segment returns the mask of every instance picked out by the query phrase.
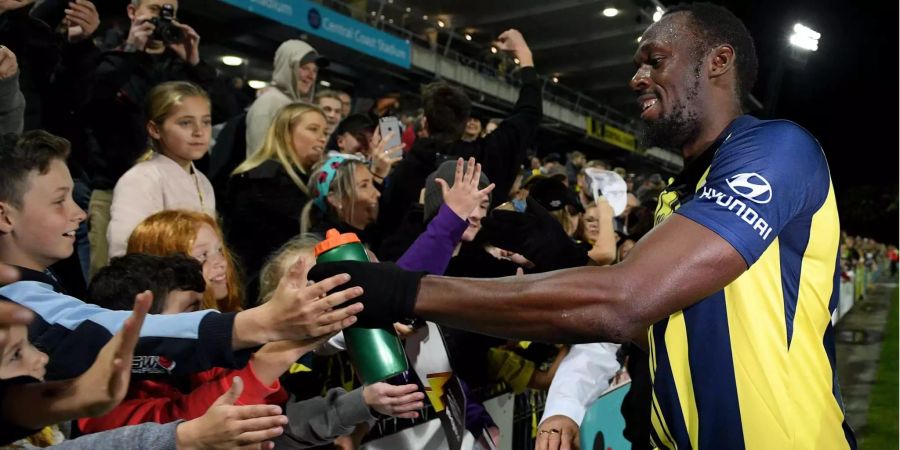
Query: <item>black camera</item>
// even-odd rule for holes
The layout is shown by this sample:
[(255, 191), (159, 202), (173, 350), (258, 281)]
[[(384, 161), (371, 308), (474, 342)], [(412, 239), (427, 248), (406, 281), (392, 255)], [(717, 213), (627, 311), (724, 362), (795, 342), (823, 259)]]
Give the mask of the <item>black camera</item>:
[(149, 20), (155, 27), (151, 40), (162, 41), (165, 45), (179, 43), (185, 41), (185, 35), (182, 29), (173, 23), (175, 15), (173, 4), (163, 4), (158, 17), (154, 17)]

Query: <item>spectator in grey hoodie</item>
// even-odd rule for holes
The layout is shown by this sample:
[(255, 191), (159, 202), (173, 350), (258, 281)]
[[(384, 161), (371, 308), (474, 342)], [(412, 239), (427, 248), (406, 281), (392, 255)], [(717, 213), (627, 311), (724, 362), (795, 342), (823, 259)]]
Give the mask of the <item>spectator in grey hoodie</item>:
[(249, 108), (246, 118), (246, 149), (248, 157), (260, 149), (265, 139), (266, 133), (276, 114), (282, 107), (295, 102), (312, 102), (316, 80), (319, 68), (327, 66), (329, 61), (318, 54), (314, 48), (303, 40), (287, 40), (280, 45), (275, 54), (271, 86), (260, 95)]

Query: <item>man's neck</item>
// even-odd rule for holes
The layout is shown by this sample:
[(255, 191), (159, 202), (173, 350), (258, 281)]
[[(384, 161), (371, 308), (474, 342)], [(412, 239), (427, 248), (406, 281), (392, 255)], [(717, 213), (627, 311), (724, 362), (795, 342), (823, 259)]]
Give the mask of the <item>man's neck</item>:
[(691, 139), (682, 146), (682, 155), (685, 162), (691, 161), (701, 154), (712, 145), (724, 130), (738, 117), (742, 114), (739, 108), (731, 111), (711, 114), (704, 120), (696, 137)]

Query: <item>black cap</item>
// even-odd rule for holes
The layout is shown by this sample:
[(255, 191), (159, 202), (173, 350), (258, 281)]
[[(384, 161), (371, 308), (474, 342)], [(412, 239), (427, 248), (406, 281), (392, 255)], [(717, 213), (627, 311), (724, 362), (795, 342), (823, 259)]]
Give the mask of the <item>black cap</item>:
[(367, 114), (357, 114), (359, 113), (349, 115), (339, 123), (335, 130), (335, 135), (338, 136), (348, 133), (354, 134), (361, 131), (374, 131), (376, 124)]
[(556, 211), (561, 209), (566, 206), (572, 206), (579, 212), (584, 212), (584, 209), (575, 193), (571, 191), (559, 179), (542, 177), (535, 180), (530, 184), (529, 191), (529, 195), (548, 211)]
[(557, 163), (561, 162), (561, 157), (559, 153), (554, 152), (547, 155), (542, 159), (542, 163), (545, 164), (549, 162), (557, 162)]
[(330, 64), (330, 60), (326, 57), (320, 55), (315, 51), (311, 51), (306, 54), (301, 58), (300, 63), (301, 66), (306, 64), (310, 62), (314, 62), (318, 67), (322, 68), (326, 67)]
[[(454, 183), (456, 170), (457, 160), (450, 160), (444, 162), (433, 172), (426, 178), (423, 217), (425, 223), (429, 222), (438, 213), (440, 206), (444, 203), (442, 190), (441, 186), (434, 181), (437, 177), (446, 181), (448, 186), (452, 187)], [(483, 189), (490, 185), (490, 181), (484, 173), (481, 173), (478, 185), (478, 189)], [(465, 164), (463, 167), (464, 173), (467, 168)]]

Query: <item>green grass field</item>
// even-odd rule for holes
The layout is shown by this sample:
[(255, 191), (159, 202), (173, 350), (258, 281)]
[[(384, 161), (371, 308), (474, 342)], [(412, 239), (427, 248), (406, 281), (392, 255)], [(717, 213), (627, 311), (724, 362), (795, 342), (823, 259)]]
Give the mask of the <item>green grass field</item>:
[(892, 292), (892, 304), (890, 310), (890, 317), (886, 327), (882, 350), (875, 384), (870, 395), (870, 405), (868, 414), (867, 425), (862, 441), (861, 450), (881, 450), (898, 449), (898, 288)]

